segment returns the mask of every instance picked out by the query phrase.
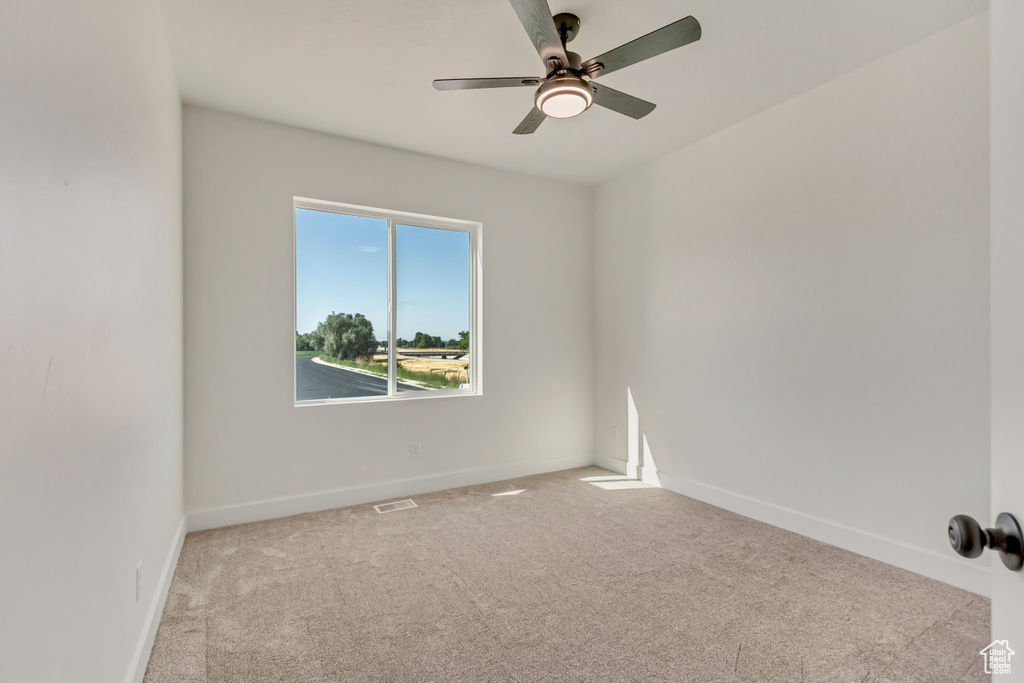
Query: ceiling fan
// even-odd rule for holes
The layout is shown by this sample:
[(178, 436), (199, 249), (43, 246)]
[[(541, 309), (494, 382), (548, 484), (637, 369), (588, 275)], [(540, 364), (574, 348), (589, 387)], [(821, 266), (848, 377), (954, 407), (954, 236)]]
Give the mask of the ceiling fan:
[(578, 33), (580, 21), (576, 15), (567, 12), (552, 16), (546, 0), (509, 0), (548, 70), (546, 77), (455, 79), (439, 79), (432, 82), (436, 90), (457, 90), (508, 87), (537, 86), (534, 108), (513, 132), (517, 134), (532, 134), (546, 117), (569, 118), (580, 114), (594, 103), (635, 119), (639, 119), (652, 112), (656, 105), (605, 86), (594, 84), (593, 79), (696, 41), (701, 38), (701, 26), (694, 17), (689, 16), (583, 62), (578, 54), (567, 51), (565, 47)]

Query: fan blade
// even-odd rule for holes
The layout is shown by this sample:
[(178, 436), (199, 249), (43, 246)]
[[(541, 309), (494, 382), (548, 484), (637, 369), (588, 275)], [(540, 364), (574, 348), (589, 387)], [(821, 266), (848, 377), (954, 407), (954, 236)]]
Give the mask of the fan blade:
[(589, 83), (594, 92), (594, 103), (635, 119), (639, 119), (645, 116), (655, 109), (656, 105), (605, 86), (594, 83)]
[(553, 20), (551, 11), (546, 0), (509, 0), (548, 70), (553, 68), (552, 60), (557, 60), (561, 66), (569, 66), (569, 61)]
[(514, 77), (500, 78), (462, 79), (438, 79), (433, 81), (434, 88), (438, 90), (459, 90), (528, 86), (539, 86), (543, 79), (532, 77), (518, 78)]
[(546, 115), (537, 108), (535, 106), (532, 111), (528, 114), (513, 132), (514, 134), (519, 135), (531, 134), (536, 131), (539, 126), (545, 119)]
[(675, 22), (584, 62), (581, 67), (591, 78), (595, 78), (694, 42), (700, 39), (702, 33), (700, 24), (692, 15)]

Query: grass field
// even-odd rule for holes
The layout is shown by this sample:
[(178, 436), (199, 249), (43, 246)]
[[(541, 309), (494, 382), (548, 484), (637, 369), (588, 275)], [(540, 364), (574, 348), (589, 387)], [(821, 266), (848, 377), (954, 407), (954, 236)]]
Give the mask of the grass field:
[[(400, 360), (397, 372), (399, 380), (411, 380), (419, 382), (431, 389), (458, 389), (462, 381), (458, 373), (454, 373), (446, 368), (439, 372), (433, 372), (425, 368), (421, 359), (413, 369), (402, 367), (410, 361)], [(387, 376), (387, 363), (375, 362), (365, 362), (349, 360), (343, 360), (321, 355), (320, 357), (326, 362), (368, 371), (381, 376)], [(319, 355), (314, 352), (300, 352), (300, 355)]]

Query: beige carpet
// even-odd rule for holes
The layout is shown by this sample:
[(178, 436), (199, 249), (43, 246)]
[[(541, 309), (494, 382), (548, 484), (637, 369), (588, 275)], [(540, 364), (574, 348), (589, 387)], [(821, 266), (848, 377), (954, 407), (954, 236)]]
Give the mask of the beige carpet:
[(986, 681), (978, 651), (989, 642), (989, 601), (949, 586), (656, 488), (637, 488), (602, 469), (587, 468), (413, 497), (420, 507), (380, 515), (367, 505), (190, 534), (186, 538), (145, 679), (146, 683), (211, 683), (365, 681), (778, 681)]

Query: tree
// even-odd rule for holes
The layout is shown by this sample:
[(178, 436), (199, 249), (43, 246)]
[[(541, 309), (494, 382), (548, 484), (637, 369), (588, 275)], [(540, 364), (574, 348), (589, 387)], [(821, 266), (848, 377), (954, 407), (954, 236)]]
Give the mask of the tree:
[(323, 337), (315, 330), (311, 332), (303, 334), (296, 333), (296, 351), (320, 351), (323, 347)]
[(443, 347), (443, 344), (439, 336), (434, 336), (421, 332), (417, 332), (412, 344), (416, 348), (422, 349), (437, 348)]
[(324, 340), (323, 336), (318, 329), (304, 335), (307, 337), (310, 350), (317, 351), (322, 351), (324, 346)]
[(469, 350), (469, 331), (463, 331), (459, 333), (459, 337), (458, 348), (461, 350)]
[(353, 360), (361, 357), (372, 356), (376, 351), (378, 346), (371, 322), (361, 314), (332, 313), (325, 321), (319, 324), (316, 331), (323, 340), (322, 349), (327, 356), (345, 360)]

